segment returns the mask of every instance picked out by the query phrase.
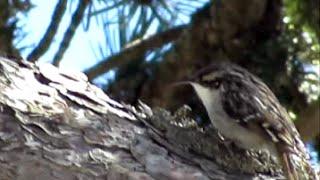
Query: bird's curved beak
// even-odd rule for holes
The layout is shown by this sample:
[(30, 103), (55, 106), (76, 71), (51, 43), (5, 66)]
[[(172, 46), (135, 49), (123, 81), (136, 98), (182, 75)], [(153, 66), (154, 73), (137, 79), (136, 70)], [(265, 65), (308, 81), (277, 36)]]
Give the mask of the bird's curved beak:
[(171, 88), (174, 88), (187, 85), (191, 85), (192, 87), (193, 82), (191, 81), (180, 81), (172, 83), (169, 85)]

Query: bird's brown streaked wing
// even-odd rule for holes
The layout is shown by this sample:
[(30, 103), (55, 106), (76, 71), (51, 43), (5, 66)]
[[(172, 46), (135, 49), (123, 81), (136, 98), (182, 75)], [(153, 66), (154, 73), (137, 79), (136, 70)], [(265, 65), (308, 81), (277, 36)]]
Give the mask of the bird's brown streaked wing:
[(222, 103), (226, 112), (231, 118), (236, 120), (242, 126), (265, 136), (266, 137), (271, 139), (276, 145), (280, 160), (285, 172), (290, 179), (291, 176), (294, 180), (297, 173), (293, 167), (295, 167), (290, 157), (296, 156), (305, 164), (306, 168), (311, 168), (310, 164), (307, 161), (309, 157), (308, 156), (299, 134), (296, 129), (292, 121), (291, 122), (285, 109), (282, 107), (277, 99), (271, 91), (263, 82), (259, 81), (259, 86), (256, 86), (254, 82), (253, 83), (243, 84), (242, 77), (233, 76), (235, 77), (227, 77), (223, 85), (225, 90), (222, 95)]

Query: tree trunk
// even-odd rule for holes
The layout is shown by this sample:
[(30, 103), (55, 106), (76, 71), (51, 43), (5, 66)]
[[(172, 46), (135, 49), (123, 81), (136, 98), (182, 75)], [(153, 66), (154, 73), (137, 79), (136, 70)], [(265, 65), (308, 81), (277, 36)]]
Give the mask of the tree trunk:
[(280, 168), (267, 153), (246, 152), (238, 148), (233, 144), (223, 139), (213, 130), (209, 128), (204, 130), (191, 123), (194, 122), (182, 113), (176, 113), (172, 115), (164, 109), (151, 109), (146, 105), (142, 103), (137, 107), (119, 103), (111, 99), (98, 88), (88, 82), (86, 76), (80, 73), (62, 71), (51, 65), (41, 65), (37, 66), (31, 63), (0, 58), (0, 139), (1, 146), (0, 159), (0, 179), (34, 180), (67, 179), (122, 179), (223, 179), (268, 179), (281, 177)]

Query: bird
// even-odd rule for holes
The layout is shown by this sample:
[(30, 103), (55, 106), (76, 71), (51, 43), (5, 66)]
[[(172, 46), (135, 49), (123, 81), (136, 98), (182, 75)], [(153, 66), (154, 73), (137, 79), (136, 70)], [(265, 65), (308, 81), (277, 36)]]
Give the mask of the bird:
[[(293, 123), (290, 119), (286, 109), (282, 106), (277, 98), (267, 85), (259, 78), (245, 69), (231, 62), (217, 62), (195, 73), (186, 81), (177, 82), (177, 85), (187, 84), (191, 85), (205, 108), (211, 123), (216, 130), (226, 138), (232, 141), (239, 147), (246, 150), (266, 151), (276, 159), (283, 168), (284, 176), (289, 180), (294, 180), (307, 179), (318, 180), (319, 178), (309, 161), (309, 156), (298, 132)], [(303, 168), (303, 175), (297, 170)]]

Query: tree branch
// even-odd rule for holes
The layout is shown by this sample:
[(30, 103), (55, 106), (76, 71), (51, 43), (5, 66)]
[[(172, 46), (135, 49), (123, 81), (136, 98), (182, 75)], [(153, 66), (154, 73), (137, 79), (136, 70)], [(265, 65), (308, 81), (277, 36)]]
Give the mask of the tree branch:
[(78, 4), (78, 6), (72, 17), (70, 24), (64, 35), (64, 36), (58, 50), (55, 55), (53, 59), (53, 64), (57, 66), (59, 66), (59, 64), (72, 39), (75, 33), (78, 26), (82, 20), (84, 15), (85, 10), (88, 5), (90, 2), (90, 0), (80, 0)]
[(90, 81), (102, 74), (113, 68), (122, 66), (123, 65), (127, 64), (131, 60), (141, 56), (142, 55), (147, 52), (160, 47), (167, 43), (171, 42), (178, 38), (185, 28), (185, 27), (186, 26), (183, 25), (179, 26), (161, 33), (159, 33), (151, 37), (129, 47), (114, 55), (103, 60), (97, 64), (90, 68), (85, 71), (85, 73), (88, 77)]
[(28, 60), (32, 62), (34, 62), (38, 60), (38, 58), (42, 56), (49, 48), (52, 43), (53, 39), (56, 34), (56, 33), (58, 30), (61, 20), (66, 9), (67, 4), (67, 0), (59, 0), (59, 1), (56, 6), (52, 16), (52, 19), (43, 37), (40, 41), (39, 43), (28, 56), (27, 59)]
[(136, 108), (129, 105), (121, 104), (111, 99), (98, 88), (90, 84), (82, 73), (73, 73), (62, 71), (49, 64), (38, 66), (25, 61), (14, 62), (0, 57), (0, 138), (1, 142), (0, 151), (0, 179), (31, 179), (35, 178), (48, 180), (59, 179), (106, 179), (115, 180), (144, 179), (148, 180), (155, 179), (177, 180), (194, 179), (201, 179), (205, 180), (214, 179), (263, 179), (280, 178), (279, 168), (267, 154), (251, 152), (246, 152), (221, 139), (215, 131), (211, 130), (204, 131), (195, 126), (191, 127), (181, 125), (181, 116), (173, 115), (162, 109), (152, 110), (146, 105), (142, 103)]

